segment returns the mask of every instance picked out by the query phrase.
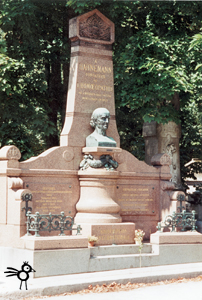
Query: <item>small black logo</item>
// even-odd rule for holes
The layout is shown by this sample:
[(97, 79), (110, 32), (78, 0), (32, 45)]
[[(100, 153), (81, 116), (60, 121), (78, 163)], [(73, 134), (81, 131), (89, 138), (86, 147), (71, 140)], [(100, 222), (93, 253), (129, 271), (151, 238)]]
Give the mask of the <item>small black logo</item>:
[(4, 273), (8, 273), (10, 274), (5, 276), (8, 277), (13, 276), (17, 276), (17, 278), (21, 281), (20, 286), (19, 290), (20, 288), (21, 290), (22, 283), (24, 280), (26, 289), (27, 291), (27, 281), (29, 278), (29, 273), (31, 272), (35, 272), (35, 270), (27, 263), (29, 262), (24, 262), (22, 266), (21, 265), (21, 270), (17, 270), (17, 269), (10, 267), (6, 267), (8, 268), (6, 269), (10, 271), (5, 271)]

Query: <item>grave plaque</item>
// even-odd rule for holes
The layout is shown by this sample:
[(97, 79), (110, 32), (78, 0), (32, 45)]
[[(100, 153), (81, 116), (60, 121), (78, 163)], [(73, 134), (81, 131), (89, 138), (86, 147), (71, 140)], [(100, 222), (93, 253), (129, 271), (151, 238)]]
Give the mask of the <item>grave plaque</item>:
[(32, 213), (38, 212), (41, 214), (50, 214), (48, 213), (56, 214), (60, 214), (63, 210), (66, 215), (70, 215), (74, 216), (75, 212), (75, 205), (77, 201), (79, 193), (77, 186), (77, 183), (74, 178), (41, 178), (41, 180), (34, 178), (30, 178), (25, 180), (25, 185), (31, 189), (33, 197), (32, 206)]
[(34, 189), (33, 194), (35, 198), (35, 210), (42, 212), (40, 213), (44, 213), (53, 212), (58, 213), (60, 212), (63, 205), (63, 198), (64, 198), (68, 199), (70, 194), (72, 194), (72, 190), (64, 190), (64, 185), (58, 184), (52, 185), (44, 185), (44, 184), (38, 189), (40, 190), (35, 190)]
[(134, 236), (135, 224), (131, 225), (133, 224), (125, 223), (124, 226), (120, 223), (116, 223), (118, 224), (102, 224), (100, 227), (100, 224), (96, 225), (96, 224), (92, 226), (92, 230), (91, 234), (99, 237), (98, 242), (97, 240), (96, 245), (100, 245), (123, 244), (134, 243)]
[(117, 198), (117, 203), (120, 205), (121, 209), (121, 215), (154, 215), (156, 212), (156, 193), (155, 188), (153, 185), (147, 184), (128, 184), (124, 185), (119, 185), (119, 186)]

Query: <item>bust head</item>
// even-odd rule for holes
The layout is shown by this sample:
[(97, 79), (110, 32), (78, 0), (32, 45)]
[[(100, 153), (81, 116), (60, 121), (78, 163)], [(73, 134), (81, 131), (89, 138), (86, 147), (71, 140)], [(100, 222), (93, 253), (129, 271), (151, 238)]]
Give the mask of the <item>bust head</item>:
[(99, 147), (97, 146), (104, 147), (116, 147), (116, 143), (114, 139), (106, 135), (106, 131), (108, 127), (110, 118), (110, 114), (108, 110), (105, 108), (98, 108), (93, 111), (91, 118), (90, 125), (95, 129), (93, 133), (89, 135), (86, 139), (86, 147)]
[(97, 131), (99, 131), (100, 134), (105, 135), (106, 135), (106, 131), (108, 127), (110, 118), (110, 114), (108, 110), (105, 108), (98, 108), (94, 110), (91, 117), (90, 125)]

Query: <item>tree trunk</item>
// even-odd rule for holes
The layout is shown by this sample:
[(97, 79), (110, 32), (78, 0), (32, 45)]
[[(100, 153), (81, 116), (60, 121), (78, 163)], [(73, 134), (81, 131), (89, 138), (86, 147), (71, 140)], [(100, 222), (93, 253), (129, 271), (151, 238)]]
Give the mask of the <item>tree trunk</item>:
[(60, 57), (58, 52), (57, 54), (57, 58), (50, 68), (49, 78), (47, 82), (49, 83), (49, 89), (48, 87), (49, 97), (49, 106), (50, 110), (48, 113), (49, 120), (53, 123), (55, 127), (55, 131), (54, 133), (49, 135), (46, 139), (46, 144), (47, 148), (60, 145), (59, 144), (59, 139), (58, 132), (57, 128), (58, 114), (59, 107), (62, 101), (62, 93), (61, 74), (61, 70)]

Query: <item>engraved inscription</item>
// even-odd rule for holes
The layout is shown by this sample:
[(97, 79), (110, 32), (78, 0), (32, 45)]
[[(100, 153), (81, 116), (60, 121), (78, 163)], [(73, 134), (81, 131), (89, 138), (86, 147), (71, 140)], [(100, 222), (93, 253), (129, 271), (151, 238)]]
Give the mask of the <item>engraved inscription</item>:
[(112, 100), (113, 94), (113, 84), (112, 86), (113, 80), (112, 81), (113, 74), (112, 67), (108, 66), (109, 65), (103, 66), (99, 64), (97, 59), (93, 59), (92, 63), (80, 63), (78, 67), (81, 77), (81, 81), (77, 82), (77, 90), (83, 101), (98, 101), (104, 103), (105, 103)]
[(125, 229), (114, 230), (110, 228), (108, 229), (97, 229), (96, 234), (99, 238), (99, 241), (105, 242), (106, 241), (112, 241), (112, 243), (114, 239), (114, 241), (121, 240), (123, 242), (124, 240), (128, 240), (128, 236), (129, 238), (130, 236), (129, 232)]
[(83, 71), (89, 71), (101, 73), (112, 73), (112, 69), (109, 67), (97, 65), (88, 64), (80, 63), (79, 65), (79, 69)]
[(117, 203), (120, 205), (121, 209), (121, 215), (142, 215), (140, 214), (149, 215), (154, 215), (155, 213), (155, 190), (150, 186), (149, 186), (142, 188), (140, 186), (131, 184), (132, 185), (120, 185), (119, 188)]
[(96, 14), (91, 15), (88, 19), (84, 21), (79, 24), (79, 33), (81, 37), (106, 41), (110, 41), (110, 27)]
[(88, 83), (77, 83), (77, 86), (78, 88), (87, 89), (99, 91), (103, 91), (112, 92), (113, 88), (110, 86), (100, 85)]
[(79, 91), (79, 94), (82, 95), (82, 100), (100, 101), (104, 102), (108, 102), (108, 99), (107, 98), (112, 96), (107, 95), (104, 95), (95, 93), (85, 92)]
[(34, 208), (35, 210), (40, 212), (41, 213), (49, 213), (49, 212), (53, 213), (60, 212), (62, 211), (64, 206), (63, 204), (67, 201), (67, 197), (71, 196), (72, 192), (72, 190), (61, 190), (59, 186), (57, 186), (57, 190), (55, 186), (45, 186), (40, 190), (36, 190), (32, 191), (34, 196), (35, 201), (34, 202)]

